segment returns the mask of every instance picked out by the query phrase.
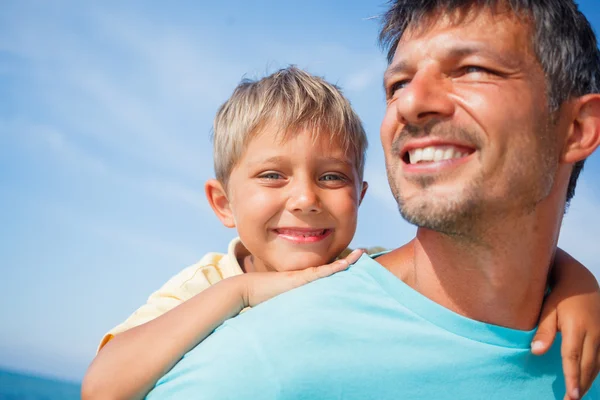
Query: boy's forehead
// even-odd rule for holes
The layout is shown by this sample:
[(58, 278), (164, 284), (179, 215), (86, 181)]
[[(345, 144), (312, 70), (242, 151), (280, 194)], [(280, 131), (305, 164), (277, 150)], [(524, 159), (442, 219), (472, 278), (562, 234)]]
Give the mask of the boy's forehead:
[(302, 153), (308, 153), (315, 158), (334, 160), (351, 163), (355, 162), (353, 153), (350, 148), (350, 143), (345, 143), (343, 139), (337, 135), (330, 135), (327, 130), (304, 128), (294, 128), (286, 130), (271, 128), (267, 128), (260, 131), (250, 138), (246, 146), (245, 156), (254, 160), (260, 159), (265, 160), (269, 159), (274, 160), (286, 155), (292, 156)]
[(348, 138), (341, 133), (333, 133), (326, 127), (299, 126), (299, 127), (280, 128), (274, 127), (267, 127), (258, 131), (256, 135), (249, 139), (249, 143), (258, 140), (264, 142), (273, 142), (274, 147), (283, 147), (297, 145), (308, 146), (329, 151), (345, 151), (350, 147)]

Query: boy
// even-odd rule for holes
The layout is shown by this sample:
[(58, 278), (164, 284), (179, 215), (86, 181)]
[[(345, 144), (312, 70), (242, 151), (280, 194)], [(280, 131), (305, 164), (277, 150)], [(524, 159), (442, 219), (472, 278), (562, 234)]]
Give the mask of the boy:
[[(98, 355), (88, 372), (83, 385), (83, 398), (141, 398), (189, 350), (205, 338), (220, 324), (243, 310), (293, 288), (344, 269), (361, 255), (359, 250), (327, 266), (348, 246), (355, 232), (358, 207), (367, 189), (367, 183), (362, 181), (367, 140), (360, 120), (337, 87), (291, 66), (258, 81), (243, 81), (217, 113), (214, 126), (214, 151), (216, 178), (205, 184), (206, 196), (216, 215), (225, 226), (237, 229), (240, 239), (232, 240), (227, 254), (209, 253), (198, 263), (175, 276), (123, 324), (112, 330), (102, 341), (100, 348), (110, 342)], [(578, 309), (588, 310), (600, 304), (597, 296), (560, 311), (560, 319), (582, 317)], [(568, 258), (557, 271), (588, 278), (589, 272)], [(584, 317), (587, 323), (600, 325), (600, 320)], [(550, 303), (560, 295), (560, 285)], [(593, 290), (598, 291), (594, 280)]]

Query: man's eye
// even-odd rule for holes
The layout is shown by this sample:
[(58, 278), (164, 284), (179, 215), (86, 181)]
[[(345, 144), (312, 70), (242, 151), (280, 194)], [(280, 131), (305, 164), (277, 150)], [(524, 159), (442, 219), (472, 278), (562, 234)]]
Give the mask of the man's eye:
[(478, 66), (467, 66), (462, 69), (462, 70), (464, 74), (482, 73), (485, 74), (493, 74), (493, 72), (486, 68)]
[(396, 93), (395, 92), (406, 87), (410, 82), (410, 80), (402, 80), (394, 83), (390, 86), (388, 95), (391, 97), (392, 96)]

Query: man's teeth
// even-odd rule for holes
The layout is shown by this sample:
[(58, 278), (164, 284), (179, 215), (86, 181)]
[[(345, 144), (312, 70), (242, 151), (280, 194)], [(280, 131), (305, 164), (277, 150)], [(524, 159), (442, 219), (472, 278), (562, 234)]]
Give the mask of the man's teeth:
[(428, 147), (414, 149), (409, 151), (409, 160), (410, 164), (415, 164), (421, 162), (435, 162), (459, 158), (465, 157), (469, 154), (452, 146), (432, 146)]

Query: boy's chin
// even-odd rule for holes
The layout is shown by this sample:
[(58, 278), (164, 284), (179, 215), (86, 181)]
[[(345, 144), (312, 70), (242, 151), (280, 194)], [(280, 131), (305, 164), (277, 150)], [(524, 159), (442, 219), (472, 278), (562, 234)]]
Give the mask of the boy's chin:
[(302, 270), (309, 268), (316, 267), (323, 265), (328, 264), (334, 261), (336, 257), (328, 255), (320, 256), (313, 253), (307, 254), (292, 254), (287, 256), (284, 261), (278, 265), (274, 265), (275, 269), (279, 271), (286, 272)]

